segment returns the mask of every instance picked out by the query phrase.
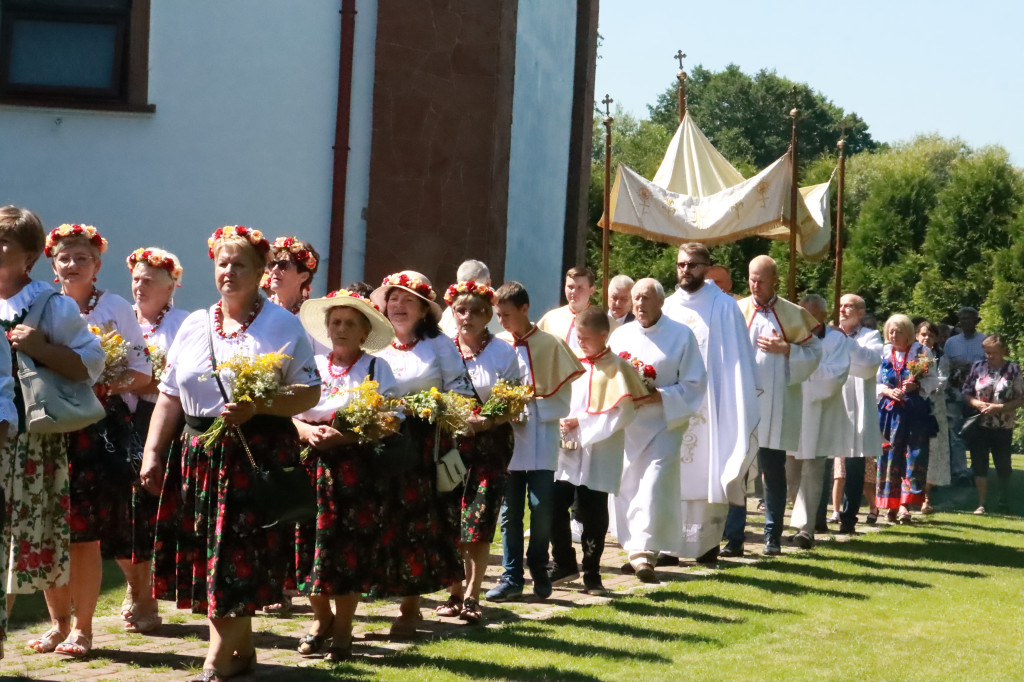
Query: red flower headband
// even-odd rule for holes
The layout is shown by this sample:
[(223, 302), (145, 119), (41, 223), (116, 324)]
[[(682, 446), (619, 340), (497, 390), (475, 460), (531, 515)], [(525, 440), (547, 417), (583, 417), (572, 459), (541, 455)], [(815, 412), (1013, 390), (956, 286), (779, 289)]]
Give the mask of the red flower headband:
[(492, 305), (496, 305), (496, 298), (495, 291), (488, 285), (470, 280), (470, 281), (453, 284), (449, 286), (445, 294), (444, 299), (446, 305), (451, 306), (453, 301), (461, 294), (473, 294), (481, 296), (487, 299)]
[(58, 227), (53, 229), (46, 238), (44, 249), (44, 253), (46, 257), (53, 257), (55, 252), (55, 248), (62, 239), (73, 236), (85, 236), (92, 245), (97, 249), (100, 254), (104, 253), (107, 249), (107, 241), (101, 236), (96, 228), (90, 225), (70, 224), (63, 224)]
[(379, 312), (381, 312), (380, 307), (372, 301), (356, 292), (345, 289), (340, 289), (338, 290), (327, 293), (324, 298), (328, 299), (346, 297), (357, 299), (365, 302)]
[(381, 287), (393, 286), (397, 286), (408, 289), (430, 301), (434, 301), (436, 297), (434, 290), (427, 284), (418, 278), (410, 278), (405, 272), (383, 278)]
[(284, 250), (288, 251), (295, 259), (296, 261), (302, 263), (309, 271), (315, 271), (319, 262), (312, 252), (305, 248), (297, 238), (292, 236), (276, 238), (271, 247), (273, 252)]
[(209, 254), (210, 259), (214, 258), (214, 247), (217, 241), (232, 236), (239, 236), (244, 238), (250, 242), (259, 252), (265, 255), (270, 251), (270, 244), (264, 237), (261, 231), (242, 226), (226, 226), (218, 228), (208, 240)]
[(163, 269), (167, 271), (176, 284), (182, 275), (183, 269), (178, 259), (174, 254), (159, 248), (152, 247), (150, 248), (140, 248), (131, 253), (127, 259), (127, 267), (131, 272), (138, 263), (147, 263), (152, 266)]

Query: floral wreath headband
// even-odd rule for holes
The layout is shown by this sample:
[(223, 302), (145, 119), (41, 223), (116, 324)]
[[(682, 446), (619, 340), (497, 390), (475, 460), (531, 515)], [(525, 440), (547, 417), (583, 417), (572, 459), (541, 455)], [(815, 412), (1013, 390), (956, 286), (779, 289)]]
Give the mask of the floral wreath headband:
[(58, 244), (62, 239), (74, 236), (83, 236), (102, 254), (106, 252), (108, 244), (95, 227), (90, 225), (70, 224), (62, 224), (50, 232), (45, 241), (44, 252), (45, 256), (51, 259), (54, 255)]
[(245, 226), (226, 226), (218, 228), (208, 240), (209, 258), (214, 259), (214, 247), (218, 241), (228, 237), (235, 236), (243, 237), (253, 245), (257, 251), (266, 256), (270, 250), (270, 244), (264, 237), (261, 231), (249, 228)]
[(313, 253), (303, 246), (301, 242), (297, 237), (291, 236), (276, 238), (271, 247), (272, 252), (283, 251), (287, 251), (294, 257), (296, 261), (302, 263), (309, 271), (316, 271), (318, 264), (317, 258)]
[(436, 294), (430, 286), (417, 277), (410, 277), (404, 273), (400, 273), (383, 278), (381, 287), (396, 286), (405, 288), (415, 292), (422, 297), (432, 302), (436, 300)]
[(170, 275), (176, 286), (181, 286), (180, 281), (183, 269), (177, 257), (168, 251), (154, 247), (135, 249), (126, 260), (129, 271), (133, 271), (136, 265), (140, 263), (145, 263), (164, 270)]
[(338, 290), (327, 293), (324, 298), (329, 299), (346, 297), (360, 300), (366, 303), (379, 312), (381, 312), (380, 307), (372, 301), (356, 292), (345, 289), (340, 289)]
[(485, 298), (490, 302), (492, 306), (496, 304), (496, 295), (494, 290), (488, 285), (471, 280), (466, 282), (455, 283), (448, 287), (444, 297), (446, 305), (451, 306), (454, 300), (459, 296), (463, 294), (473, 294), (481, 296)]

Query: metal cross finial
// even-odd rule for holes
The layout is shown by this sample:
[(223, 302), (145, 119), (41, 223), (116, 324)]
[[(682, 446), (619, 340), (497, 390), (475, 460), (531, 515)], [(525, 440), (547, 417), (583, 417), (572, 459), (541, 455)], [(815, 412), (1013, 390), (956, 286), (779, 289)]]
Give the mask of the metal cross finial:
[(679, 62), (679, 67), (681, 71), (683, 68), (683, 59), (687, 57), (687, 56), (680, 48), (674, 56)]
[(615, 101), (607, 94), (601, 103), (605, 105), (606, 112), (606, 116), (610, 115), (610, 104)]

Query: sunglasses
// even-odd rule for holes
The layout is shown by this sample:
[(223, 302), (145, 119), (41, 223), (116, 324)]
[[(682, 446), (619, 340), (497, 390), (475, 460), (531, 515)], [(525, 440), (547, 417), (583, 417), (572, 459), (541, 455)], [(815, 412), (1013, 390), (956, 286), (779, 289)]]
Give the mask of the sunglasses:
[(268, 265), (268, 270), (272, 270), (278, 268), (285, 270), (291, 269), (294, 265), (293, 261), (286, 259), (278, 260), (271, 261)]
[(709, 263), (701, 262), (677, 262), (677, 268), (685, 270), (688, 269), (693, 269), (697, 267), (704, 267), (709, 265)]

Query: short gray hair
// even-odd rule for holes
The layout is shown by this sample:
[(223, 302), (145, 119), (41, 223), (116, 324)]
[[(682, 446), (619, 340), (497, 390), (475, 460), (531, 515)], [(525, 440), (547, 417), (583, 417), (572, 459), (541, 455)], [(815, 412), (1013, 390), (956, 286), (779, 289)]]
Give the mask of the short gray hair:
[(619, 274), (612, 278), (609, 283), (609, 291), (624, 289), (631, 290), (635, 283), (634, 280), (627, 275), (623, 274)]
[(481, 261), (477, 260), (465, 260), (459, 267), (457, 271), (457, 283), (473, 281), (480, 283), (490, 283), (491, 277), (489, 269), (487, 265)]
[(800, 301), (801, 305), (808, 304), (815, 306), (823, 310), (827, 310), (827, 302), (822, 296), (815, 293), (809, 293), (804, 295)]
[(665, 293), (663, 285), (657, 280), (653, 278), (643, 278), (634, 283), (633, 289), (643, 286), (651, 286), (663, 301), (665, 298)]

